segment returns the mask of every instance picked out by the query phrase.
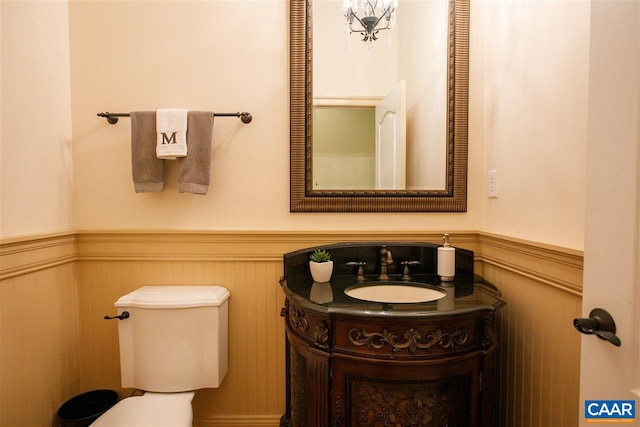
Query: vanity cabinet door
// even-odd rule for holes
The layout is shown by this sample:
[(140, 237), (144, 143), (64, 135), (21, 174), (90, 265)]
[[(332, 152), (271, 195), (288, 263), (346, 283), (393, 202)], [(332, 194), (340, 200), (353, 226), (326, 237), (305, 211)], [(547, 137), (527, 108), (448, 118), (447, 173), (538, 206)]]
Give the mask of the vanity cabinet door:
[(386, 425), (449, 427), (471, 427), (478, 426), (481, 366), (479, 357), (444, 359), (434, 362), (384, 361), (384, 363), (371, 359), (356, 358), (334, 354), (331, 363), (332, 378), (331, 383), (331, 426), (370, 427)]

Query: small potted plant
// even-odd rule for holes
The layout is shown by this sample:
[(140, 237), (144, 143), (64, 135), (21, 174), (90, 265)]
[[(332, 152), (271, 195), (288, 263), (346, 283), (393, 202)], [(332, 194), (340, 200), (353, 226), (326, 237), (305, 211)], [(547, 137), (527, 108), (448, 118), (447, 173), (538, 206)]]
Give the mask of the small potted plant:
[(311, 274), (315, 282), (328, 282), (331, 278), (333, 267), (333, 261), (331, 261), (331, 255), (325, 250), (316, 250), (311, 254), (309, 263)]

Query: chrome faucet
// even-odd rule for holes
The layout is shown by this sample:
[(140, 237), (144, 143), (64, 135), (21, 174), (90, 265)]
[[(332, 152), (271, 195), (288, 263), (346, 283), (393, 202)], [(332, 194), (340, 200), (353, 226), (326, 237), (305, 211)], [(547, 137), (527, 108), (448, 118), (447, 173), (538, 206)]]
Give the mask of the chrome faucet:
[(387, 249), (385, 245), (383, 245), (380, 251), (381, 261), (381, 266), (380, 271), (379, 280), (383, 281), (385, 280), (389, 280), (389, 275), (388, 277), (387, 270), (388, 266), (394, 263), (391, 251)]

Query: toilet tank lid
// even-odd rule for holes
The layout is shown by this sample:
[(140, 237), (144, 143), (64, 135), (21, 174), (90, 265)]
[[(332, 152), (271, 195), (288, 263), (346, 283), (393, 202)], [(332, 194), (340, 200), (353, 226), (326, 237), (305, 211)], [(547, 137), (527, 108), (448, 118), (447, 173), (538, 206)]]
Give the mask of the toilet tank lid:
[(228, 290), (221, 286), (214, 285), (212, 286), (144, 286), (134, 291), (119, 298), (114, 305), (119, 307), (159, 308), (186, 308), (208, 306), (220, 306), (229, 298), (230, 294)]

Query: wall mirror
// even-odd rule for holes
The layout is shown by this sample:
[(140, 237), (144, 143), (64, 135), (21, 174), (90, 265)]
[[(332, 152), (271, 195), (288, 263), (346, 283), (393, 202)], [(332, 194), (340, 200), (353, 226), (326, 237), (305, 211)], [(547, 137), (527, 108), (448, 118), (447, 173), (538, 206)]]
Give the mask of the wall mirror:
[[(360, 34), (347, 32), (342, 0), (290, 0), (290, 212), (466, 212), (467, 190), (468, 56), (469, 52), (469, 0), (399, 0), (393, 30), (380, 31), (374, 42), (364, 42)], [(391, 135), (393, 143), (390, 147), (381, 135)]]

